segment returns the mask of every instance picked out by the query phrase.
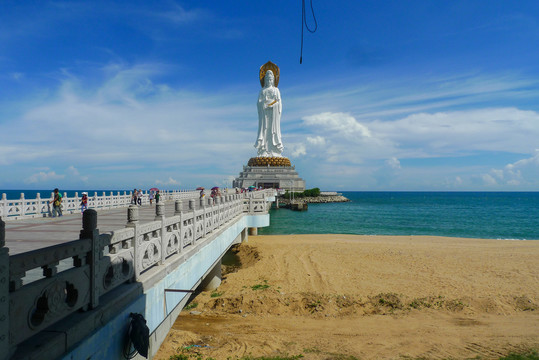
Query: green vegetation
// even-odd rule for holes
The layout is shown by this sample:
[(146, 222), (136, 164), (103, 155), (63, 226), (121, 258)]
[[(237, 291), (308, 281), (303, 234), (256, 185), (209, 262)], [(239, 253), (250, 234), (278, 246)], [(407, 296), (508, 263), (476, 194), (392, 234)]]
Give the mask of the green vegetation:
[(267, 284), (267, 280), (263, 280), (263, 284), (256, 284), (252, 286), (251, 287), (252, 290), (264, 290), (269, 288), (270, 286), (271, 285)]
[(198, 303), (196, 302), (192, 302), (188, 304), (184, 307), (185, 310), (189, 310), (197, 307), (198, 305)]
[(210, 296), (211, 297), (213, 298), (222, 296), (224, 292), (212, 292)]
[(320, 196), (320, 189), (318, 188), (314, 188), (312, 189), (308, 189), (302, 192), (295, 192), (291, 193), (287, 191), (286, 192), (284, 196), (285, 198), (290, 197), (300, 198), (309, 197), (316, 197)]
[[(291, 355), (293, 356), (285, 355), (281, 355), (266, 357), (267, 356), (257, 357), (247, 356), (239, 358), (238, 360), (294, 360), (303, 358), (303, 355), (299, 354), (300, 355)], [(231, 358), (227, 358), (229, 359), (231, 360)]]
[[(267, 356), (258, 357), (246, 356), (239, 358), (234, 358), (228, 357), (227, 360), (233, 360), (231, 359), (240, 360), (295, 360), (303, 358), (303, 355), (299, 354), (300, 355), (281, 355), (273, 356), (265, 357)], [(169, 360), (216, 360), (210, 357), (205, 358), (199, 353), (183, 353), (181, 354), (176, 354), (169, 357)]]
[(511, 353), (508, 355), (504, 357), (500, 357), (499, 360), (539, 360), (539, 353), (535, 350), (529, 350), (529, 351), (522, 353)]
[(394, 293), (382, 293), (377, 295), (374, 299), (380, 305), (388, 307), (393, 310), (394, 309), (400, 309), (402, 308), (402, 304), (400, 299), (398, 295)]

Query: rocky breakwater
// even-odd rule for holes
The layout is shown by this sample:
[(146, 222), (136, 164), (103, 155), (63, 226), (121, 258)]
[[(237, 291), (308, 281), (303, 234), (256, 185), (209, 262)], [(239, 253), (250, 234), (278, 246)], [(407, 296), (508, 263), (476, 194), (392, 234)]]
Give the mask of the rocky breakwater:
[(350, 202), (350, 199), (347, 198), (341, 195), (333, 195), (331, 196), (325, 196), (311, 197), (307, 197), (303, 198), (304, 201), (308, 203), (329, 203), (346, 202)]
[[(332, 195), (330, 196), (305, 197), (297, 198), (293, 199), (293, 202), (320, 203), (329, 203), (348, 202), (351, 200), (341, 195)], [(283, 197), (279, 197), (279, 203), (285, 205), (290, 205), (290, 199)]]

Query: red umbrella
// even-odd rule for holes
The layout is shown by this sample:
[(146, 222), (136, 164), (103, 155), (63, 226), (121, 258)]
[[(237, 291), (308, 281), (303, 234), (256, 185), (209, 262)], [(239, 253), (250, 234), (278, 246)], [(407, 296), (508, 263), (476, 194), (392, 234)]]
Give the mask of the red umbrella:
[(197, 188), (195, 189), (197, 190), (204, 190), (204, 187), (199, 187)]
[(153, 192), (159, 191), (159, 189), (154, 187), (155, 188), (152, 188), (148, 191), (155, 191)]
[(216, 190), (220, 188), (216, 186), (212, 188), (210, 189), (212, 190)]

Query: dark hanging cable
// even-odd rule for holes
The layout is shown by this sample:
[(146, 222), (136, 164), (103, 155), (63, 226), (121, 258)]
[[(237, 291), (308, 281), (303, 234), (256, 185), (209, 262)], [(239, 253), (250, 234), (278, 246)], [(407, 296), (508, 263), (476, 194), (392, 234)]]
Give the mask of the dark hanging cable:
[(314, 22), (314, 29), (311, 30), (308, 25), (306, 21), (305, 2), (305, 0), (302, 0), (302, 19), (301, 38), (300, 59), (300, 64), (302, 64), (303, 41), (303, 31), (304, 27), (311, 33), (312, 33), (316, 32), (317, 28), (317, 21), (315, 16), (313, 7), (312, 2), (312, 0), (310, 0), (311, 11), (313, 16)]

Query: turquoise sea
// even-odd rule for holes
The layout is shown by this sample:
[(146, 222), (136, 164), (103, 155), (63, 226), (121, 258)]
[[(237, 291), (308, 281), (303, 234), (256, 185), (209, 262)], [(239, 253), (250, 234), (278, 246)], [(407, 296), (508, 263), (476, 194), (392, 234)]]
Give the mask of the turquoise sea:
[(347, 203), (310, 204), (307, 212), (297, 212), (286, 209), (271, 209), (270, 227), (258, 229), (260, 235), (279, 234), (318, 234), (335, 233), (369, 235), (430, 235), (454, 237), (500, 239), (539, 240), (539, 192), (341, 192), (352, 201)]

